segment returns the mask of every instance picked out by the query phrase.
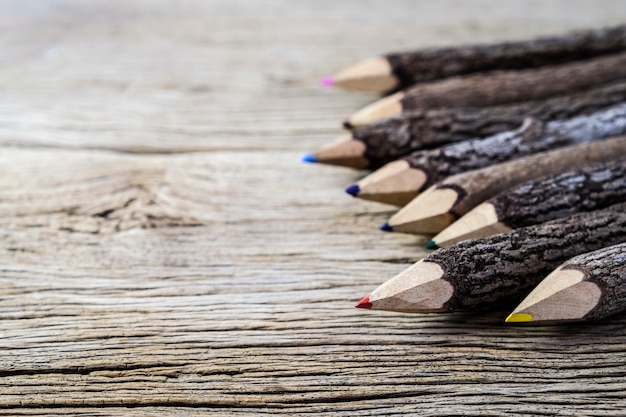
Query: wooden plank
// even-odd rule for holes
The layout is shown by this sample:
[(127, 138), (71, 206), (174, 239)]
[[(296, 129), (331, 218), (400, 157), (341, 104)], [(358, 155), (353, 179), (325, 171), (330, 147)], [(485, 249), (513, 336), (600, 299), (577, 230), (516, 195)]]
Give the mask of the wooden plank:
[[(504, 311), (483, 315), (428, 315), (372, 314), (351, 307), (357, 299), (422, 256), (427, 238), (381, 233), (375, 228), (392, 214), (388, 207), (352, 200), (341, 191), (362, 173), (337, 168), (301, 165), (297, 157), (337, 134), (340, 119), (373, 97), (317, 89), (315, 79), (355, 59), (404, 46), (516, 38), (623, 20), (626, 11), (609, 1), (555, 1), (536, 11), (525, 3), (482, 2), (479, 6), (444, 0), (433, 7), (431, 2), (230, 1), (52, 1), (35, 5), (17, 0), (1, 4), (0, 166), (0, 415), (400, 415), (508, 415), (512, 414), (607, 415), (620, 413), (625, 405), (626, 343), (623, 316), (597, 324), (528, 328), (503, 326)], [(480, 6), (481, 17), (468, 20)]]

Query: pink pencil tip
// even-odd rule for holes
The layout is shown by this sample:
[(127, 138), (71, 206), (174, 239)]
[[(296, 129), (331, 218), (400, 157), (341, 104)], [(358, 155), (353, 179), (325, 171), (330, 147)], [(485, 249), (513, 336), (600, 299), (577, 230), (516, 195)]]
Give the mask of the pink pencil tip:
[(372, 303), (370, 301), (369, 295), (368, 295), (358, 302), (355, 306), (356, 308), (360, 308), (369, 309), (372, 307)]
[(320, 79), (320, 85), (324, 87), (329, 87), (333, 86), (335, 82), (333, 77), (331, 76), (326, 76), (328, 77), (324, 77), (321, 81)]

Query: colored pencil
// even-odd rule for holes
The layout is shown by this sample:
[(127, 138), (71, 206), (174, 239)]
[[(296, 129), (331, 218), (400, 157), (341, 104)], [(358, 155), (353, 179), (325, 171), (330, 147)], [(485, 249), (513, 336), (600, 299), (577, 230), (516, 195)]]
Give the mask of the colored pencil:
[(506, 319), (507, 322), (557, 322), (575, 320), (592, 320), (604, 318), (614, 314), (626, 311), (626, 244), (622, 243), (577, 256), (564, 263), (543, 280), (537, 286)]
[(471, 210), (432, 239), (427, 247), (433, 248), (449, 246), (463, 240), (485, 237), (519, 228), (541, 223), (580, 212), (596, 210), (626, 200), (626, 157), (615, 161), (592, 165), (526, 182), (506, 190)]
[(617, 137), (564, 147), (476, 170), (451, 176), (426, 190), (393, 216), (381, 229), (412, 233), (438, 233), (479, 204), (493, 197), (504, 190), (521, 183), (544, 176), (558, 173), (598, 162), (606, 162), (621, 158), (626, 152), (626, 135)]
[(626, 241), (626, 202), (602, 210), (582, 213), (486, 238), (465, 241), (449, 247), (437, 250), (380, 286), (355, 306), (362, 308), (409, 312), (436, 312), (460, 310), (476, 310), (494, 307), (502, 302), (514, 302), (522, 298), (527, 290), (538, 284), (549, 272), (568, 259), (581, 254)]
[(391, 162), (347, 189), (348, 193), (363, 199), (403, 206), (417, 196), (421, 191), (450, 176), (564, 146), (615, 136), (626, 133), (626, 102), (598, 112), (562, 121), (542, 122), (532, 119), (527, 119), (520, 129), (501, 133), (485, 138), (454, 143), (433, 150), (419, 151), (398, 161)]
[(349, 126), (358, 126), (368, 124), (380, 119), (394, 116), (410, 110), (461, 107), (483, 107), (548, 98), (584, 90), (626, 78), (626, 53), (619, 53), (571, 63), (523, 70), (495, 71), (460, 76), (417, 85), (377, 101), (362, 109), (348, 118), (346, 122)]
[(324, 78), (321, 83), (326, 86), (334, 85), (346, 89), (383, 93), (392, 90), (409, 86), (416, 83), (487, 70), (528, 68), (562, 63), (620, 51), (626, 49), (626, 25), (616, 27), (572, 32), (557, 36), (549, 36), (528, 40), (490, 44), (467, 45), (455, 47), (432, 48), (396, 53), (391, 53), (381, 57), (370, 58), (345, 68), (335, 75)]
[(306, 158), (309, 161), (358, 168), (376, 168), (418, 150), (434, 148), (453, 142), (487, 136), (504, 131), (518, 128), (526, 117), (531, 117), (541, 120), (562, 120), (595, 112), (607, 107), (626, 101), (626, 81), (621, 81), (583, 91), (547, 99), (481, 108), (458, 108), (415, 111), (355, 128), (350, 133), (326, 145)]

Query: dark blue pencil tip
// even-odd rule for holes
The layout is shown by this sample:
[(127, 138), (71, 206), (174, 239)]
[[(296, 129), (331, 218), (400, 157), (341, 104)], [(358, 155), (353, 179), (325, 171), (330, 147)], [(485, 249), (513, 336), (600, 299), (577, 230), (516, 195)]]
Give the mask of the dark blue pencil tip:
[(301, 159), (302, 162), (313, 163), (317, 162), (315, 158), (312, 154), (305, 154)]
[(388, 232), (392, 232), (393, 230), (394, 229), (390, 226), (388, 222), (385, 222), (380, 228), (380, 230)]
[(439, 248), (435, 241), (434, 240), (430, 240), (426, 245), (426, 249), (437, 249)]
[(345, 192), (353, 196), (353, 197), (357, 197), (360, 191), (360, 187), (356, 184), (354, 184), (345, 189)]

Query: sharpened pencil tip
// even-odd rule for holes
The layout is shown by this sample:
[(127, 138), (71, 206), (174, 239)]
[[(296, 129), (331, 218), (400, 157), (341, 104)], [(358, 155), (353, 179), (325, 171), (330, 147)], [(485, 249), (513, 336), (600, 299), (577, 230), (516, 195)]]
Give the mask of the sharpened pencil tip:
[(354, 184), (345, 189), (345, 192), (353, 196), (353, 197), (357, 197), (360, 191), (360, 187), (356, 184)]
[(385, 222), (380, 228), (380, 230), (388, 232), (392, 232), (393, 230), (394, 229), (390, 226), (388, 222)]
[(327, 76), (320, 80), (320, 85), (324, 87), (330, 87), (334, 85), (335, 83), (335, 81), (333, 77), (331, 76)]
[(438, 249), (439, 247), (434, 240), (430, 240), (426, 245), (426, 249)]
[(509, 323), (514, 322), (532, 322), (534, 317), (530, 314), (520, 313), (511, 313), (505, 320), (505, 322)]
[(302, 162), (313, 163), (317, 162), (315, 158), (312, 154), (305, 154), (301, 159)]
[(369, 309), (372, 307), (372, 303), (370, 301), (369, 295), (368, 295), (358, 302), (355, 306), (356, 308), (360, 308)]

